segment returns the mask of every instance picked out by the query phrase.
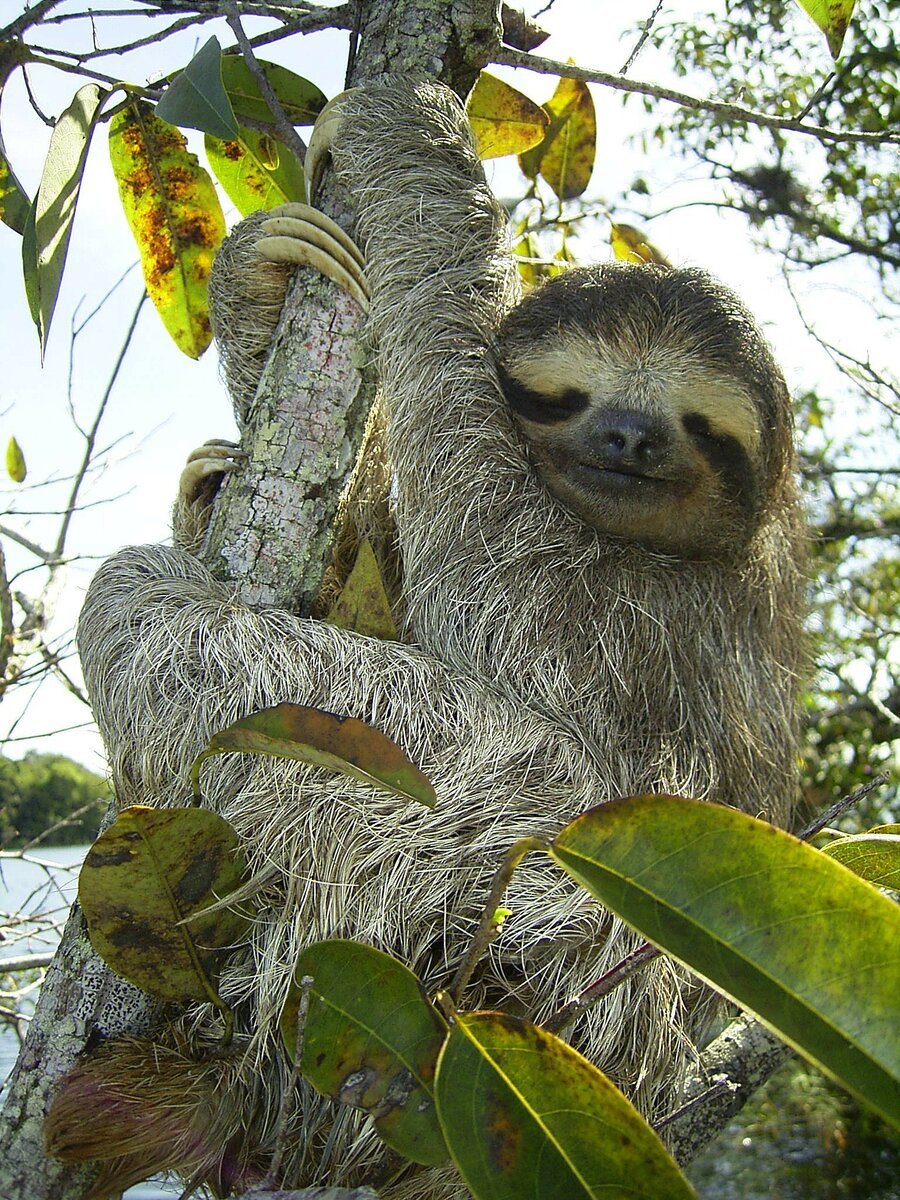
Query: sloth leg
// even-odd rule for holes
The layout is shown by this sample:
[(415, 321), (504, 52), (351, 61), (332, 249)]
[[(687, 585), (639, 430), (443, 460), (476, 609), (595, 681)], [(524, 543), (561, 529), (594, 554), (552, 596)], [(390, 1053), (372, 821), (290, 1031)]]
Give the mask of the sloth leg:
[(369, 294), (364, 272), (364, 262), (361, 252), (352, 240), (336, 223), (319, 211), (304, 204), (288, 203), (271, 210), (272, 215), (262, 223), (263, 236), (257, 245), (257, 253), (264, 259), (271, 262), (311, 267), (331, 279), (351, 295), (364, 310), (368, 310)]

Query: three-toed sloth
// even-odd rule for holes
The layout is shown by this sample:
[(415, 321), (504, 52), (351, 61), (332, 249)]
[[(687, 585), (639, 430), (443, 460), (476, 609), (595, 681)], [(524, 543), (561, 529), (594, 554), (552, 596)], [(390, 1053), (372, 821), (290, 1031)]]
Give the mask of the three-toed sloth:
[[(610, 798), (652, 791), (711, 799), (784, 823), (795, 794), (796, 686), (801, 665), (802, 525), (795, 489), (791, 410), (786, 386), (751, 316), (734, 294), (699, 271), (616, 264), (568, 272), (521, 300), (503, 214), (487, 187), (455, 96), (431, 83), (391, 82), (348, 95), (332, 150), (335, 170), (356, 204), (370, 298), (369, 326), (384, 407), (404, 600), (399, 642), (378, 641), (280, 611), (251, 611), (182, 549), (127, 548), (98, 570), (82, 614), (78, 644), (121, 803), (184, 802), (190, 763), (212, 733), (258, 708), (292, 700), (367, 720), (397, 740), (432, 779), (440, 801), (432, 812), (303, 765), (244, 758), (209, 774), (208, 799), (238, 830), (259, 884), (252, 945), (226, 972), (221, 991), (245, 1022), (246, 1056), (228, 1068), (228, 1086), (197, 1094), (215, 1110), (215, 1147), (184, 1149), (180, 1168), (245, 1183), (272, 1152), (277, 1095), (287, 1075), (275, 1025), (298, 952), (311, 940), (353, 937), (401, 956), (432, 988), (446, 983), (462, 957), (502, 852), (520, 836), (554, 832), (578, 813)], [(481, 965), (464, 1005), (502, 1007), (539, 1022), (632, 949), (634, 936), (545, 860), (532, 855), (515, 875), (506, 903), (513, 912)], [(703, 1014), (702, 992), (662, 958), (581, 1017), (568, 1036), (653, 1119), (670, 1111)], [(444, 1168), (397, 1175), (357, 1116), (314, 1096), (302, 1085), (283, 1168), (286, 1185), (376, 1181), (390, 1198), (452, 1197), (462, 1185)], [(124, 1050), (115, 1070), (130, 1071)]]

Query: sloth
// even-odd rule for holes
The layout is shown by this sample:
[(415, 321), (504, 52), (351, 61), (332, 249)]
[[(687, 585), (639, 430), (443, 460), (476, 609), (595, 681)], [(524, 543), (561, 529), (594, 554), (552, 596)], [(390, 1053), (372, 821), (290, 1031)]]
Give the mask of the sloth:
[[(501, 854), (522, 835), (551, 835), (585, 809), (616, 797), (655, 791), (717, 801), (786, 824), (794, 801), (798, 679), (802, 671), (803, 526), (795, 485), (790, 396), (753, 318), (732, 292), (700, 271), (618, 264), (571, 270), (521, 299), (503, 213), (487, 187), (456, 96), (436, 84), (391, 80), (346, 95), (322, 124), (337, 176), (355, 201), (366, 272), (349, 271), (365, 305), (386, 420), (386, 451), (403, 593), (397, 641), (381, 641), (279, 610), (252, 611), (180, 546), (127, 548), (99, 568), (78, 627), (82, 663), (121, 804), (184, 803), (191, 762), (213, 733), (253, 710), (291, 700), (367, 720), (399, 742), (434, 782), (439, 804), (427, 811), (306, 765), (235, 756), (209, 774), (205, 800), (236, 827), (251, 867), (257, 911), (250, 943), (225, 969), (220, 989), (242, 1027), (232, 1059), (199, 1063), (186, 1046), (216, 1028), (217, 1013), (201, 1005), (185, 1016), (165, 1055), (125, 1041), (107, 1051), (107, 1072), (144, 1117), (157, 1093), (178, 1104), (181, 1134), (154, 1162), (229, 1191), (260, 1177), (273, 1151), (279, 1098), (291, 1075), (278, 1044), (277, 1020), (299, 951), (320, 937), (351, 937), (398, 955), (432, 988), (445, 986), (465, 954)], [(506, 901), (511, 913), (462, 1000), (465, 1007), (499, 1007), (539, 1023), (632, 950), (639, 939), (540, 856), (531, 855), (515, 874)], [(661, 957), (581, 1016), (565, 1035), (619, 1085), (652, 1122), (670, 1113), (710, 1011), (709, 993)], [(282, 1186), (374, 1184), (391, 1200), (443, 1200), (468, 1194), (451, 1168), (399, 1168), (356, 1113), (317, 1096), (301, 1082), (284, 1142)], [(250, 235), (267, 259), (309, 262), (308, 214), (288, 212)], [(224, 468), (219, 450), (189, 471), (189, 484)], [(318, 238), (325, 258), (343, 258), (331, 242)]]

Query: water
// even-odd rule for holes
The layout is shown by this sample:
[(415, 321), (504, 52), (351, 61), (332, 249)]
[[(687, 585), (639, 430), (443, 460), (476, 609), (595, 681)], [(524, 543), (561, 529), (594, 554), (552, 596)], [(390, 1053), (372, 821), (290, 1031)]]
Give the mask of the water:
[[(0, 959), (32, 953), (53, 953), (59, 938), (53, 926), (64, 921), (77, 888), (77, 874), (87, 850), (86, 845), (35, 849), (26, 860), (0, 857), (0, 922), (6, 927), (9, 914), (22, 913), (27, 919), (13, 927), (0, 946)], [(19, 1050), (19, 1041), (12, 1026), (0, 1023), (0, 1084), (5, 1081), (15, 1063)], [(179, 1195), (182, 1189), (158, 1180), (129, 1189), (122, 1200), (168, 1200)]]

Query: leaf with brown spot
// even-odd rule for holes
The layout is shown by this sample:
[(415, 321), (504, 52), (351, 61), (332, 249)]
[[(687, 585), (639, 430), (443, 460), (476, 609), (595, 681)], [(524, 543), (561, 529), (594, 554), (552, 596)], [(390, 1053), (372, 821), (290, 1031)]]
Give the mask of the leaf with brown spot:
[(438, 1060), (435, 1091), (439, 1121), (449, 1150), (469, 1189), (478, 1200), (517, 1200), (521, 1197), (564, 1197), (569, 1200), (687, 1200), (695, 1194), (660, 1140), (620, 1091), (593, 1065), (554, 1035), (503, 1013), (458, 1013)]
[(113, 825), (100, 836), (89, 851), (79, 877), (78, 897), (88, 924), (90, 940), (95, 950), (114, 971), (149, 993), (172, 1001), (203, 1000), (221, 1005), (213, 986), (223, 959), (221, 951), (242, 940), (249, 920), (237, 911), (225, 908), (202, 916), (203, 911), (238, 888), (246, 868), (234, 829), (214, 812), (195, 808), (164, 809), (136, 806), (123, 810)]
[(427, 998), (419, 979), (397, 959), (373, 948), (349, 941), (337, 940), (313, 944), (301, 953), (279, 1026), (290, 1057), (296, 1057), (296, 1032), (301, 991), (300, 980), (311, 978), (301, 1064), (303, 1075), (318, 1091), (370, 1113), (376, 1129), (386, 1143), (411, 1161), (429, 1165), (446, 1162), (449, 1156), (436, 1117), (433, 1093), (435, 1063), (447, 1032), (446, 1022)]
[(207, 135), (205, 139), (205, 150), (212, 171), (243, 217), (262, 209), (268, 210), (288, 201), (302, 202), (306, 199), (303, 169), (289, 150), (270, 135), (241, 127), (239, 139), (226, 141)]
[(585, 82), (561, 77), (553, 96), (543, 105), (550, 116), (550, 122), (542, 142), (518, 158), (520, 166), (528, 178), (535, 179), (540, 173), (560, 200), (574, 199), (581, 195), (588, 186), (595, 161), (597, 132), (594, 106), (590, 91)]
[(549, 125), (549, 118), (545, 110), (525, 95), (502, 80), (482, 70), (467, 100), (466, 111), (479, 158), (484, 159), (522, 153), (541, 142)]
[(341, 773), (402, 799), (415, 800), (430, 808), (437, 802), (434, 789), (424, 774), (411, 762), (394, 742), (378, 730), (355, 718), (341, 717), (320, 709), (288, 703), (283, 703), (250, 715), (214, 735), (208, 746), (193, 762), (192, 777), (195, 796), (199, 796), (199, 771), (205, 760), (218, 754), (234, 752), (263, 754), (307, 763)]
[(339, 628), (349, 629), (361, 634), (383, 640), (397, 640), (397, 632), (377, 561), (368, 538), (362, 540), (354, 564), (337, 600), (326, 618), (327, 622)]
[(110, 155), (126, 217), (139, 247), (147, 290), (169, 334), (184, 353), (197, 359), (212, 341), (206, 287), (215, 255), (225, 233), (224, 216), (212, 181), (193, 154), (187, 152), (185, 139), (177, 129), (156, 117), (148, 105), (136, 102), (115, 116), (110, 125)]

